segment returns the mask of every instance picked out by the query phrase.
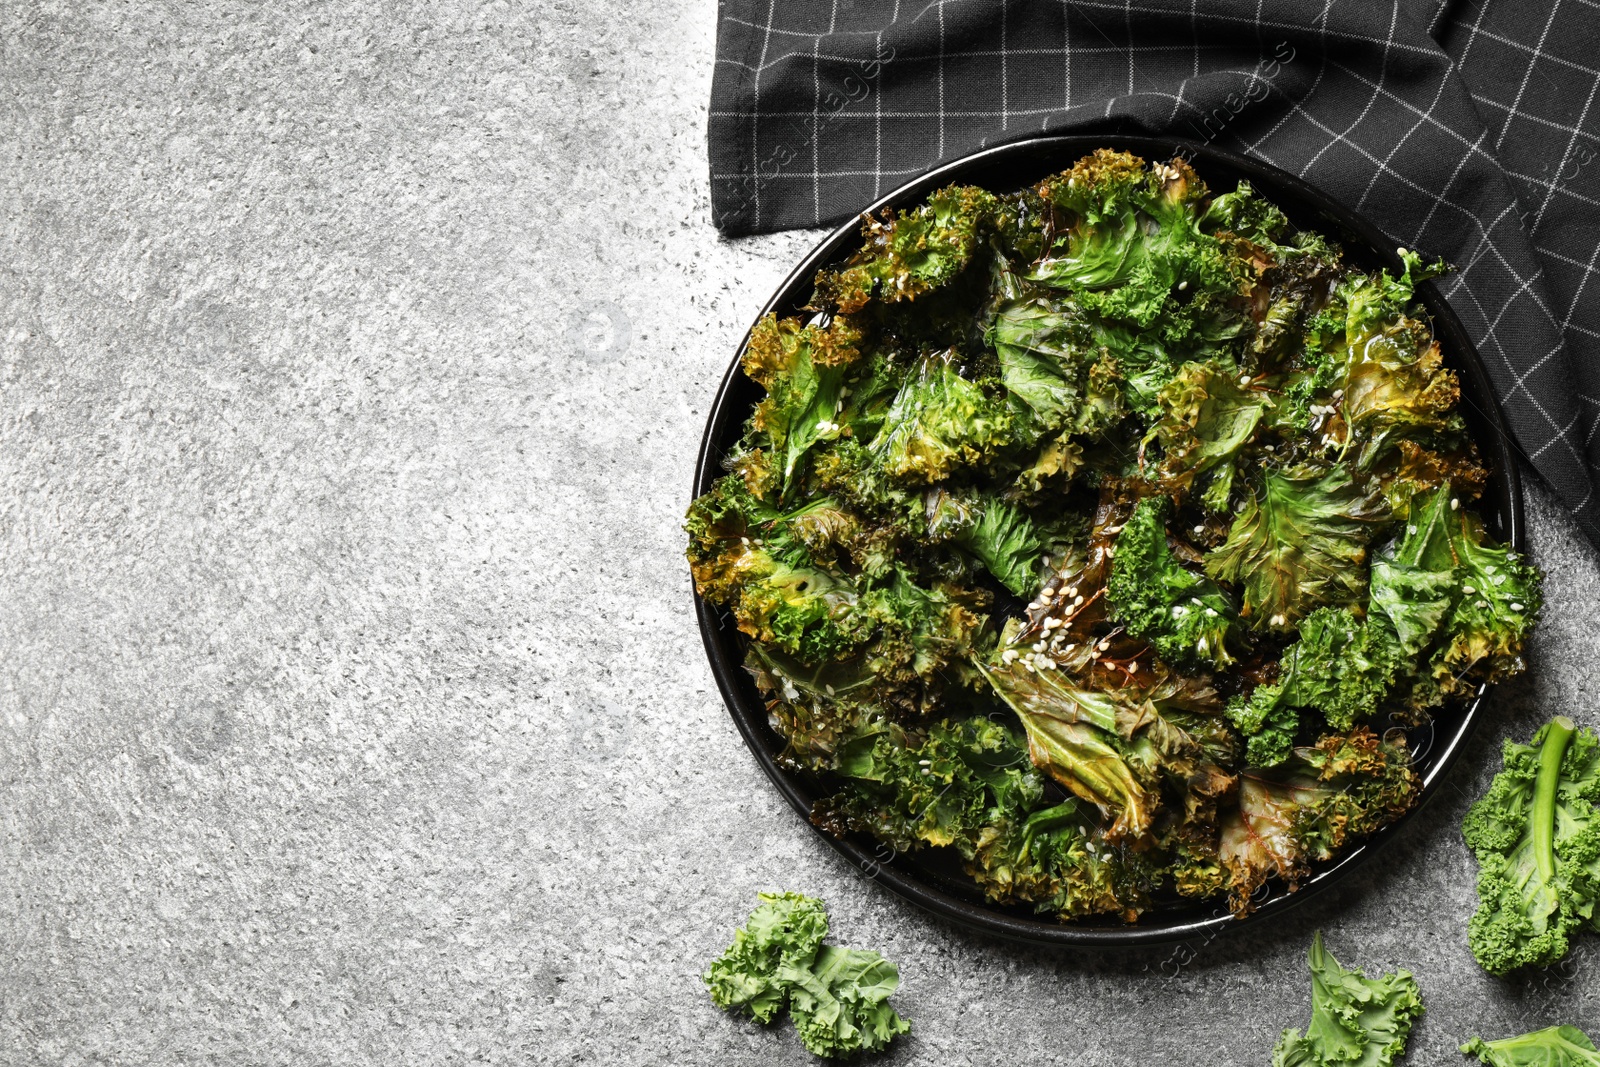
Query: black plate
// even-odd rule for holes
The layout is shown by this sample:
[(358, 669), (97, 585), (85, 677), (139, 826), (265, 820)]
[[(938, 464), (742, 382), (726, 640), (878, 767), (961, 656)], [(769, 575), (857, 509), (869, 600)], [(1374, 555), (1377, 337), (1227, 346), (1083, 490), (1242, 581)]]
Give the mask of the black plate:
[[(818, 829), (826, 841), (865, 872), (905, 898), (972, 929), (1036, 944), (1095, 947), (1160, 943), (1201, 936), (1266, 922), (1338, 881), (1400, 833), (1403, 826), (1435, 794), (1476, 723), (1488, 688), (1483, 686), (1468, 706), (1444, 710), (1432, 724), (1409, 732), (1423, 786), (1418, 805), (1410, 813), (1315, 870), (1295, 894), (1272, 882), (1250, 915), (1240, 920), (1215, 900), (1152, 909), (1133, 925), (1107, 920), (1058, 921), (1038, 916), (1027, 907), (993, 905), (940, 849), (899, 856), (865, 835), (839, 839)], [(1178, 138), (1075, 136), (1041, 137), (994, 147), (942, 166), (883, 197), (868, 210), (913, 206), (937, 188), (953, 183), (976, 184), (1000, 193), (1017, 189), (1065, 169), (1097, 147), (1122, 149), (1156, 162), (1183, 155), (1214, 191), (1227, 191), (1244, 179), (1283, 210), (1295, 225), (1339, 239), (1350, 262), (1364, 269), (1400, 269), (1399, 254), (1381, 231), (1298, 178), (1263, 162)], [(1480, 359), (1460, 323), (1432, 282), (1418, 287), (1446, 361), (1461, 377), (1463, 413), (1492, 473), (1480, 507), (1487, 527), (1501, 540), (1526, 551), (1521, 487), (1509, 436)], [(712, 670), (736, 726), (773, 784), (806, 822), (814, 800), (830, 791), (820, 780), (782, 770), (774, 760), (784, 743), (772, 729), (754, 683), (743, 668), (744, 641), (728, 614), (695, 596), (695, 605)], [(721, 460), (740, 437), (742, 425), (764, 392), (738, 368), (742, 341), (711, 408), (697, 465), (694, 488), (697, 497), (722, 473)], [(859, 220), (852, 220), (828, 235), (787, 278), (757, 316), (797, 314), (811, 294), (814, 273), (860, 247)]]

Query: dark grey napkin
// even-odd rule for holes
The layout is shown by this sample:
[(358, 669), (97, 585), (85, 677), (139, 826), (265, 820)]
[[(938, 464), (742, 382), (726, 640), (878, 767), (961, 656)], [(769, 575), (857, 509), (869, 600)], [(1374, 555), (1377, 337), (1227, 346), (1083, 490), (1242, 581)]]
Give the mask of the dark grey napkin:
[(1600, 1), (1554, 0), (1547, 6), (1471, 0), (1390, 3), (1301, 0), (1082, 2), (1070, 0), (722, 0), (708, 134), (714, 221), (726, 235), (834, 223), (919, 173), (978, 148), (1042, 131), (1144, 131), (1189, 137), (1246, 152), (1303, 177), (1367, 216), (1399, 243), (1448, 260), (1459, 270), (1439, 283), (1480, 349), (1522, 453), (1599, 545), (1600, 283), (1594, 280), (1600, 245)]

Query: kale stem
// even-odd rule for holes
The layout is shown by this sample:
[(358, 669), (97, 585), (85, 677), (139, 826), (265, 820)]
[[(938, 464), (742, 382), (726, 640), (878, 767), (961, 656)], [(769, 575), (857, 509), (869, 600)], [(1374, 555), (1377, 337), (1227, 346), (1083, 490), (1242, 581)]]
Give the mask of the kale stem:
[(1533, 849), (1539, 877), (1547, 885), (1553, 882), (1555, 875), (1554, 834), (1555, 824), (1555, 807), (1561, 764), (1567, 747), (1576, 729), (1574, 722), (1566, 716), (1556, 716), (1545, 729), (1535, 784), (1531, 819), (1532, 823)]

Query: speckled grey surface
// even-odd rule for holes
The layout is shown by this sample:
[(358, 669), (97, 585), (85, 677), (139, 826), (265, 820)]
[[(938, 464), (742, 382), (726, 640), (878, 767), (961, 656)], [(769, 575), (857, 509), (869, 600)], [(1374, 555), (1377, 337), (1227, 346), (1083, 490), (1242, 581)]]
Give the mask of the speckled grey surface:
[(1506, 688), (1447, 791), (1376, 867), (1269, 933), (1138, 955), (1037, 954), (952, 930), (857, 876), (772, 794), (718, 703), (689, 608), (678, 526), (708, 400), (746, 322), (815, 234), (721, 243), (708, 225), (703, 137), (714, 15), (712, 4), (10, 3), (0, 15), (0, 769), (0, 1064), (805, 1064), (793, 1035), (722, 1017), (695, 978), (767, 886), (822, 894), (841, 941), (880, 948), (903, 967), (899, 1006), (916, 1024), (886, 1064), (1265, 1064), (1278, 1028), (1304, 1022), (1310, 997), (1300, 957), (1317, 926), (1345, 962), (1415, 970), (1429, 1004), (1412, 1062), (1449, 1063), (1462, 1036), (1600, 1017), (1600, 948), (1562, 975), (1516, 986), (1483, 976), (1464, 945), (1473, 871), (1456, 827), (1501, 738), (1560, 708), (1597, 722), (1600, 566), (1541, 491), (1530, 499), (1535, 555), (1552, 577), (1531, 677)]

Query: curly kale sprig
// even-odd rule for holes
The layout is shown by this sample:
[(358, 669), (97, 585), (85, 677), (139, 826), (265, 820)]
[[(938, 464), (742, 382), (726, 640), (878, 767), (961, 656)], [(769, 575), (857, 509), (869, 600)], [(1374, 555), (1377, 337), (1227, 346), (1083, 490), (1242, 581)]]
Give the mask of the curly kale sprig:
[(786, 1007), (806, 1048), (820, 1057), (841, 1058), (861, 1052), (881, 1051), (898, 1035), (908, 1032), (911, 1026), (887, 1001), (899, 986), (898, 968), (876, 952), (822, 944), (829, 930), (825, 908), (821, 900), (794, 893), (762, 893), (760, 903), (724, 954), (712, 963), (703, 978), (718, 1008), (746, 1012), (759, 1023), (768, 1024)]

